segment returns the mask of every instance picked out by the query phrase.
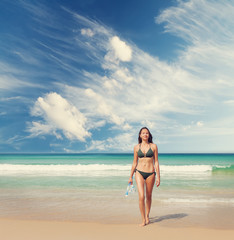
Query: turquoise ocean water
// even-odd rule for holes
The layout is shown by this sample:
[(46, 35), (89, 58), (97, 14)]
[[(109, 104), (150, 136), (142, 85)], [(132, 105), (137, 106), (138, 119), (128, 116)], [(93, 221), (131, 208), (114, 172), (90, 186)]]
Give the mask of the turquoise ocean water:
[[(0, 217), (20, 216), (24, 215), (30, 218), (43, 218), (42, 214), (47, 214), (48, 218), (54, 219), (77, 220), (81, 218), (85, 220), (85, 216), (89, 219), (96, 219), (100, 218), (100, 212), (103, 216), (108, 215), (115, 215), (124, 216), (129, 210), (132, 214), (135, 208), (138, 208), (138, 204), (137, 193), (130, 195), (127, 200), (124, 196), (133, 159), (133, 154), (0, 154)], [(161, 175), (161, 186), (154, 189), (153, 193), (154, 205), (160, 205), (182, 204), (184, 206), (192, 206), (193, 204), (201, 206), (207, 206), (215, 204), (226, 207), (234, 207), (234, 154), (159, 154), (159, 159)]]

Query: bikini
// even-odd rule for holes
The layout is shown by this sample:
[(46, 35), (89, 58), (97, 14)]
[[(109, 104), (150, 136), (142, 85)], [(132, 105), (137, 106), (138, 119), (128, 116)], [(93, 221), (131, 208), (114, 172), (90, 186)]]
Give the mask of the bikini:
[[(143, 153), (141, 149), (141, 144), (139, 145), (138, 156), (139, 158), (148, 157), (153, 157), (154, 154), (151, 148), (151, 144), (149, 149), (148, 149), (147, 153)], [(152, 176), (150, 175), (155, 174), (156, 176), (156, 172), (149, 172), (151, 173), (139, 171), (138, 169), (135, 169), (135, 173), (137, 171), (141, 174), (145, 181), (149, 176)]]

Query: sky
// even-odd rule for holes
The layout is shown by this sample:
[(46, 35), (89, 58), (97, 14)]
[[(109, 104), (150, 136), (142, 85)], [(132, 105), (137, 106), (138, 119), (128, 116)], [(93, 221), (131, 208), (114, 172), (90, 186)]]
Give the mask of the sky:
[(123, 153), (132, 152), (137, 142), (139, 130), (144, 126), (149, 128), (160, 153), (234, 153), (234, 145), (234, 0), (127, 0), (18, 0), (1, 0), (0, 5), (0, 153), (88, 153), (92, 152)]

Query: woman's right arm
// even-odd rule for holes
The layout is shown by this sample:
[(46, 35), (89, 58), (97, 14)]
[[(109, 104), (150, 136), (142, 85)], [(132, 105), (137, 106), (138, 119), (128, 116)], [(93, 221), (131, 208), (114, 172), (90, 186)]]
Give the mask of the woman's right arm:
[(135, 146), (134, 149), (134, 157), (131, 171), (130, 176), (128, 183), (132, 183), (133, 181), (133, 177), (135, 170), (137, 166), (138, 155), (137, 152), (137, 146)]

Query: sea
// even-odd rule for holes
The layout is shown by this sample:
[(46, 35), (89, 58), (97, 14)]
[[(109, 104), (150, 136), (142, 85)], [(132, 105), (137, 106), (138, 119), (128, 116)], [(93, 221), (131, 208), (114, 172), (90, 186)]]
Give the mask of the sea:
[[(116, 223), (123, 222), (137, 222), (140, 218), (137, 188), (135, 181), (133, 183), (135, 190), (125, 196), (134, 154), (99, 153), (97, 154), (0, 154), (0, 218), (16, 218), (45, 220), (76, 221), (92, 221)], [(161, 185), (153, 188), (153, 199), (151, 211), (153, 222), (178, 221), (182, 218), (187, 218), (191, 224), (193, 218), (193, 224), (200, 223), (201, 219), (214, 222), (213, 218), (226, 219), (221, 222), (224, 226), (234, 225), (233, 217), (234, 207), (234, 154), (159, 154), (159, 159), (161, 178)], [(222, 213), (227, 215), (222, 217)]]

